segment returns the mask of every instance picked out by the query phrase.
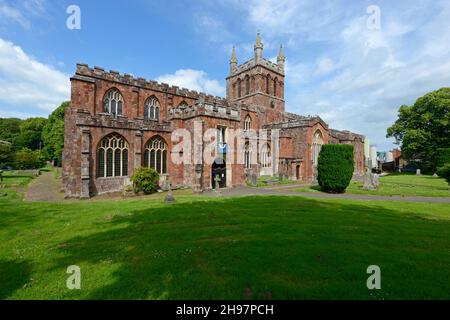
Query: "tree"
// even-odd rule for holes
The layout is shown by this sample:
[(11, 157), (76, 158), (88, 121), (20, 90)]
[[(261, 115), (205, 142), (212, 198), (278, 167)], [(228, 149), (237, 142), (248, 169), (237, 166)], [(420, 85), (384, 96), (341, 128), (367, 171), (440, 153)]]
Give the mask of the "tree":
[(16, 152), (15, 157), (15, 167), (22, 170), (25, 169), (37, 169), (41, 168), (44, 164), (40, 151), (36, 150), (32, 150), (28, 148), (24, 148)]
[(318, 166), (318, 181), (321, 188), (324, 192), (344, 193), (352, 178), (354, 170), (354, 150), (353, 145), (333, 144), (323, 145), (319, 155)]
[(67, 101), (62, 103), (49, 117), (47, 122), (44, 127), (42, 133), (42, 138), (44, 143), (44, 147), (43, 151), (44, 155), (47, 160), (54, 160), (59, 166), (62, 161), (62, 153), (64, 146), (64, 118), (65, 110), (69, 105), (70, 102)]
[(14, 154), (11, 145), (8, 143), (4, 143), (0, 142), (0, 169), (3, 167), (8, 166), (12, 164), (14, 160)]
[(412, 106), (408, 106), (404, 105), (400, 107), (397, 121), (392, 126), (387, 129), (387, 137), (394, 137), (397, 144), (401, 144), (403, 156), (408, 160), (418, 160), (421, 168), (424, 172), (431, 172), (436, 170), (438, 154), (438, 148), (445, 148), (450, 147), (450, 88), (444, 88), (431, 92), (418, 99)]
[(20, 125), (22, 121), (22, 120), (15, 118), (0, 118), (0, 140), (7, 141), (11, 143), (13, 142), (16, 137), (20, 134)]
[(159, 175), (157, 171), (152, 168), (141, 167), (136, 169), (131, 179), (132, 180), (135, 193), (143, 192), (146, 194), (150, 194), (156, 192), (158, 188), (159, 179)]
[(48, 119), (37, 117), (39, 118), (29, 118), (21, 122), (20, 127), (20, 134), (14, 138), (13, 144), (16, 149), (28, 148), (32, 150), (39, 150), (43, 147), (42, 134), (43, 129)]

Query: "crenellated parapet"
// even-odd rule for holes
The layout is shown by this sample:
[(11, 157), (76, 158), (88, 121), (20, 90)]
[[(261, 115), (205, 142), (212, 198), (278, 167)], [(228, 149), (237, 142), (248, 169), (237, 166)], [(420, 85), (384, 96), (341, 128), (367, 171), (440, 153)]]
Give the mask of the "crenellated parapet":
[(204, 100), (201, 100), (192, 105), (183, 105), (176, 107), (171, 108), (169, 111), (169, 119), (187, 119), (200, 116), (212, 117), (217, 118), (226, 119), (234, 121), (240, 121), (241, 113), (237, 105), (230, 106), (227, 104), (223, 104), (211, 103)]
[(96, 79), (108, 81), (136, 87), (184, 97), (194, 99), (202, 99), (208, 102), (225, 104), (227, 100), (222, 97), (212, 95), (185, 88), (181, 88), (177, 86), (171, 86), (165, 83), (160, 83), (153, 80), (147, 80), (141, 77), (135, 77), (129, 73), (122, 74), (115, 70), (106, 71), (102, 68), (96, 66), (92, 68), (83, 63), (78, 63), (76, 67), (76, 74), (71, 78), (89, 82)]

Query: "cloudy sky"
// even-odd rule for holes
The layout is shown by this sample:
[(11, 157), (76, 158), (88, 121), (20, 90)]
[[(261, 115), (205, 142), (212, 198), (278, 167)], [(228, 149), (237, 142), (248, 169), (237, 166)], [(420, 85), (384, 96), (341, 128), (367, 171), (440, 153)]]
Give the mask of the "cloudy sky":
[[(373, 1), (229, 0), (148, 1), (142, 0), (114, 1), (100, 0), (92, 1), (0, 0), (0, 117), (14, 117), (45, 116), (71, 95), (69, 77), (74, 73), (76, 61), (174, 84), (224, 97), (229, 55), (234, 44), (240, 63), (252, 57), (256, 31), (260, 30), (264, 44), (264, 56), (269, 59), (275, 59), (280, 43), (284, 45), (286, 57), (286, 101), (287, 111), (308, 115), (319, 115), (337, 129), (347, 129), (364, 134), (381, 150), (392, 148), (392, 140), (385, 140), (386, 128), (395, 120), (398, 107), (403, 104), (411, 104), (424, 93), (450, 85), (450, 0)], [(67, 29), (67, 7), (74, 4), (81, 8), (81, 30)], [(375, 5), (380, 11), (379, 25), (373, 10)]]

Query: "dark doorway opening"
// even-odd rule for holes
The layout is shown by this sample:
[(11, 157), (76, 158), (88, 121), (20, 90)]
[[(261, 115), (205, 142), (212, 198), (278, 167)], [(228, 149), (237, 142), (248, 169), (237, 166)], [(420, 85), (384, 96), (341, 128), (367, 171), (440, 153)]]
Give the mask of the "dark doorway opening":
[(212, 167), (211, 184), (212, 188), (216, 188), (216, 175), (221, 180), (217, 180), (219, 184), (219, 188), (223, 188), (226, 187), (226, 164), (224, 159), (220, 158), (218, 158), (213, 162)]
[(301, 175), (300, 171), (301, 167), (302, 166), (298, 165), (296, 167), (296, 178), (297, 180), (301, 180)]

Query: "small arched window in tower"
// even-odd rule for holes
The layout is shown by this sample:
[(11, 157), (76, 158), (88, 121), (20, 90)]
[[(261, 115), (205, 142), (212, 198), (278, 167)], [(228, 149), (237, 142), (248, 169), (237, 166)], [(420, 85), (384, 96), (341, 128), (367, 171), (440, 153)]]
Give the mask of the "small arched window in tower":
[(151, 139), (145, 146), (144, 157), (144, 166), (155, 169), (159, 174), (167, 174), (167, 162), (168, 148), (166, 143), (161, 137), (157, 136)]
[(159, 121), (160, 111), (160, 106), (158, 101), (156, 97), (153, 96), (148, 99), (147, 100), (145, 104), (144, 111), (144, 119), (146, 122), (149, 121)]
[(277, 79), (274, 79), (273, 86), (273, 95), (276, 96), (277, 94)]
[(97, 153), (97, 175), (99, 178), (112, 177), (119, 177), (128, 175), (128, 144), (125, 139), (120, 136), (116, 134), (111, 134), (102, 139), (99, 145)]
[(241, 79), (238, 79), (238, 97), (240, 98), (242, 95), (242, 90)]
[(270, 86), (269, 82), (270, 84), (270, 75), (267, 75), (266, 78), (266, 94), (270, 94), (269, 88)]
[(248, 140), (245, 142), (244, 151), (244, 167), (247, 169), (251, 168), (251, 149), (249, 141)]
[(103, 102), (104, 104), (104, 110), (102, 110), (106, 113), (109, 113), (113, 118), (117, 118), (117, 116), (122, 114), (123, 104), (123, 98), (119, 91), (116, 89), (111, 89), (105, 94)]
[(250, 93), (250, 77), (247, 75), (245, 79), (246, 93), (246, 95), (249, 95)]
[(249, 131), (251, 128), (251, 119), (249, 115), (247, 115), (244, 122), (244, 131)]
[(263, 168), (267, 168), (271, 167), (271, 149), (269, 144), (267, 143), (263, 145), (261, 152), (261, 165)]

